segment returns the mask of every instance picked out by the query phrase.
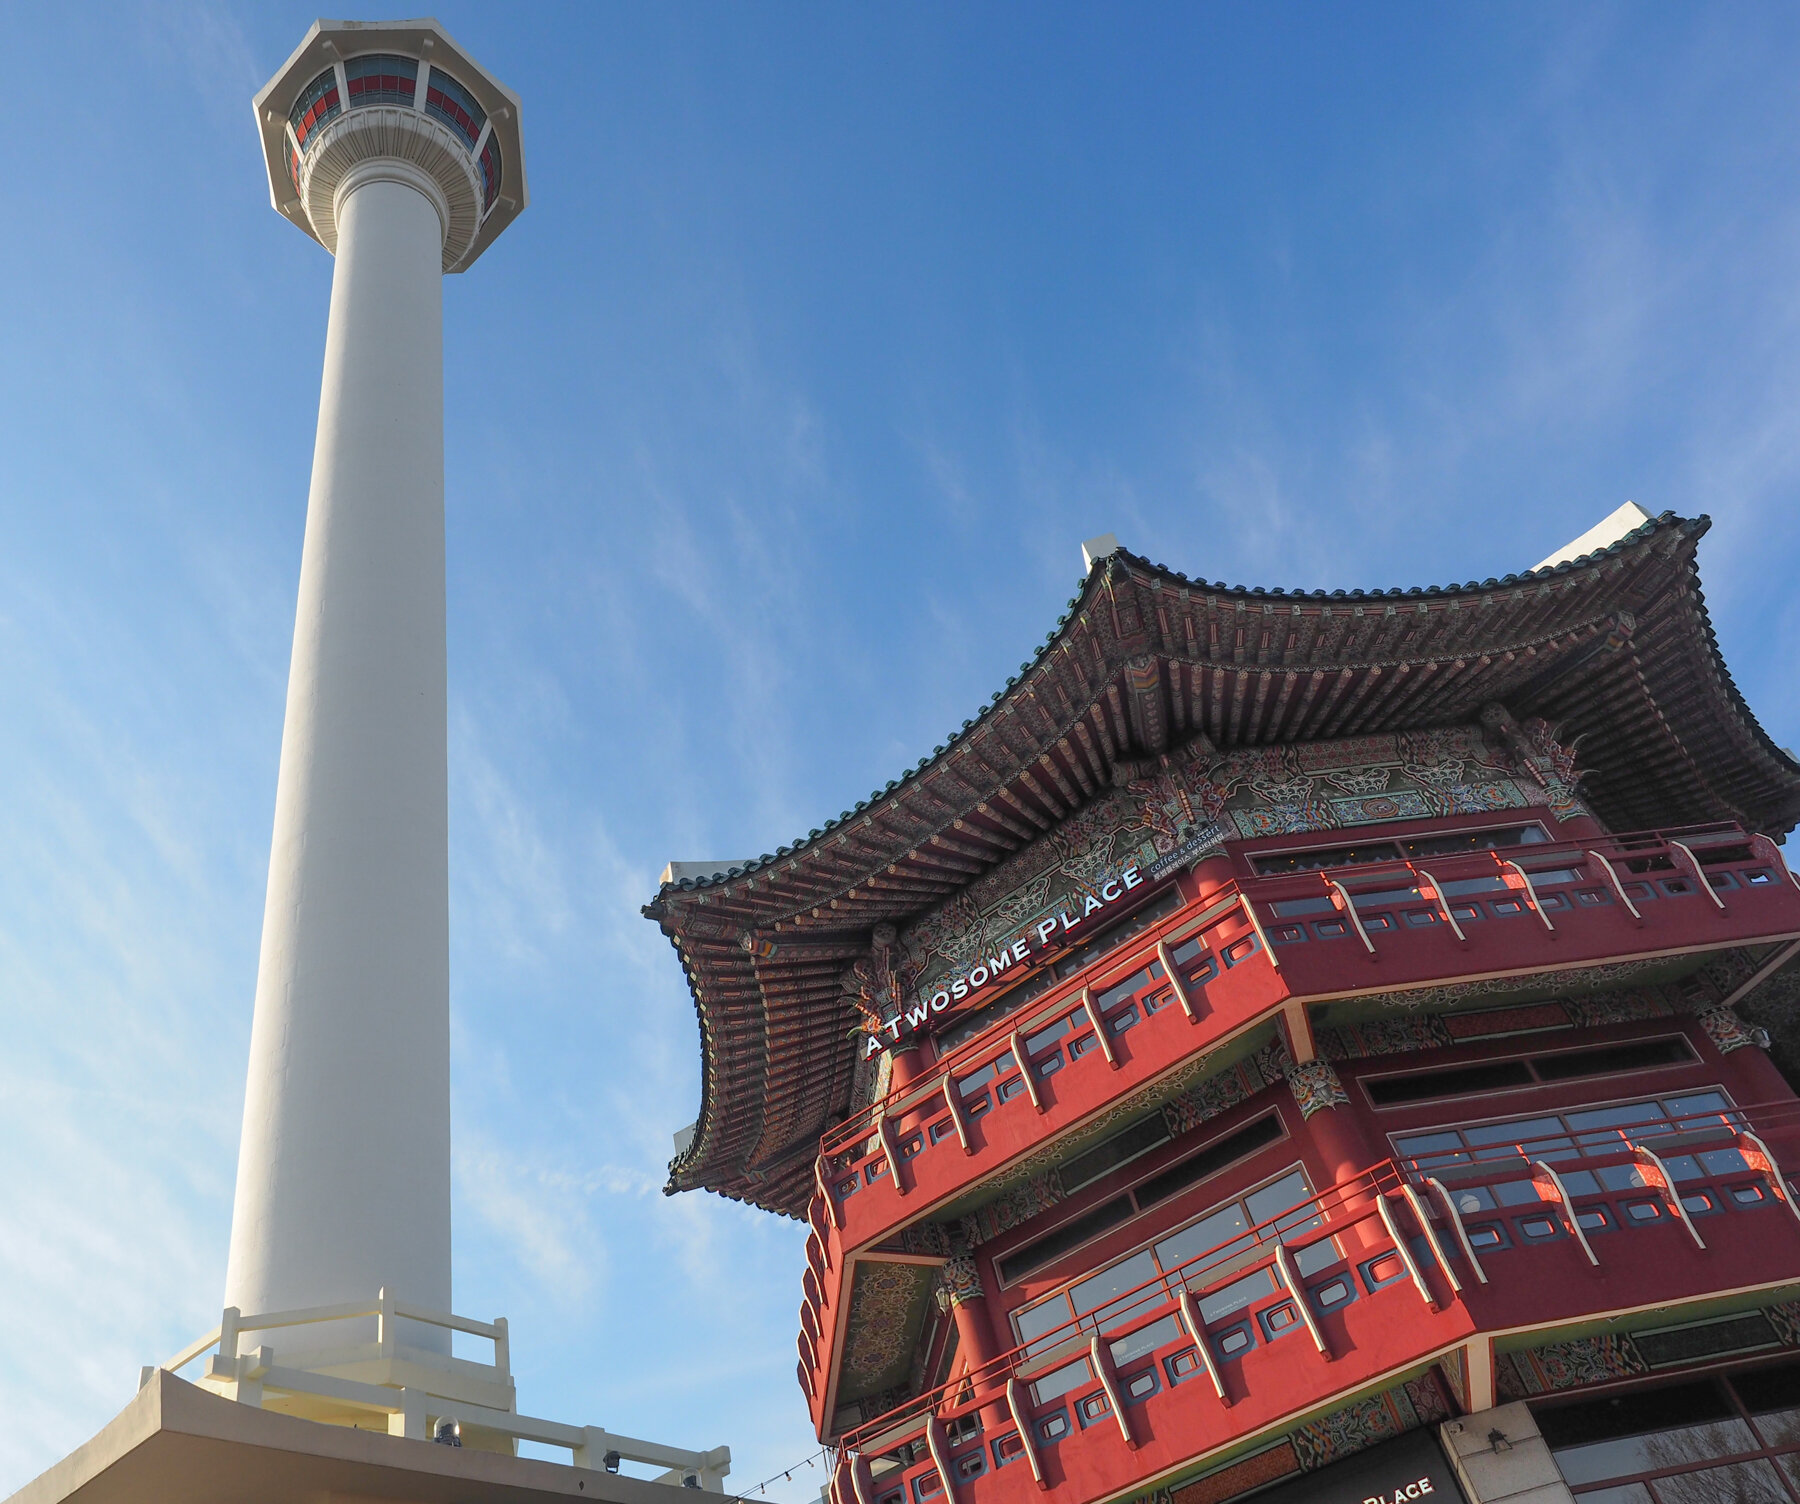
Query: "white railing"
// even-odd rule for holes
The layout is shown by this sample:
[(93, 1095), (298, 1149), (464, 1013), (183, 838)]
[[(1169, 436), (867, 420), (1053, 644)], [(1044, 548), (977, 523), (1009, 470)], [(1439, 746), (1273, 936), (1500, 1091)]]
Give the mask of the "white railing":
[[(731, 1464), (728, 1446), (697, 1452), (621, 1435), (593, 1426), (576, 1426), (529, 1416), (473, 1400), (466, 1394), (475, 1384), (511, 1390), (509, 1334), (505, 1318), (487, 1322), (404, 1304), (384, 1288), (374, 1301), (246, 1315), (233, 1306), (225, 1308), (219, 1325), (159, 1366), (174, 1373), (211, 1352), (202, 1382), (227, 1388), (235, 1400), (261, 1407), (266, 1393), (317, 1398), (342, 1407), (387, 1415), (389, 1435), (428, 1440), (436, 1423), (451, 1420), (513, 1439), (569, 1448), (572, 1466), (618, 1471), (625, 1461), (666, 1469), (651, 1481), (721, 1492)], [(274, 1347), (264, 1344), (243, 1352), (242, 1334), (368, 1318), (376, 1317), (376, 1341), (304, 1354), (305, 1367), (280, 1363)], [(469, 1334), (493, 1342), (493, 1362), (489, 1365), (427, 1352), (399, 1341), (398, 1323), (403, 1320)], [(338, 1369), (384, 1359), (400, 1364), (419, 1383), (374, 1383), (322, 1370)], [(158, 1370), (148, 1366), (140, 1371), (140, 1389)]]

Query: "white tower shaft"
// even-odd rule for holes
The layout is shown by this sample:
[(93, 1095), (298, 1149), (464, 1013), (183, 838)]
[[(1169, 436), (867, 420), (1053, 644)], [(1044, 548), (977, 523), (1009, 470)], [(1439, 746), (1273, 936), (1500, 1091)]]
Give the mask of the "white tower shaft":
[[(336, 190), (337, 246), (280, 767), (225, 1300), (247, 1314), (368, 1300), (384, 1285), (412, 1305), (451, 1309), (445, 594), (443, 489), (442, 196), (421, 171), (381, 158), (356, 167)], [(268, 1335), (279, 1349), (342, 1343), (350, 1332), (314, 1327)], [(406, 1335), (415, 1346), (446, 1346), (447, 1331), (417, 1326)]]

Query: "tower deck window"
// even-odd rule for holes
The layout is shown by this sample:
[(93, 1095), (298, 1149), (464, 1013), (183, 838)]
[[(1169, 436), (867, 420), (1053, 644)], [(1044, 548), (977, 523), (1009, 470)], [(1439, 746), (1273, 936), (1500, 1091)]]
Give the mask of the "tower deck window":
[(499, 193), (503, 180), (502, 159), (498, 142), (490, 135), (481, 152), (479, 162), (482, 180), (484, 212), (492, 207)]
[(419, 63), (415, 59), (393, 54), (368, 54), (350, 59), (345, 65), (350, 107), (383, 104), (410, 107), (414, 104)]
[(289, 120), (302, 153), (308, 150), (312, 136), (318, 127), (337, 115), (342, 107), (335, 70), (327, 69), (304, 89), (290, 112)]
[(431, 67), (426, 99), (426, 112), (449, 125), (463, 135), (472, 149), (479, 139), (487, 120), (485, 112), (470, 92), (441, 69)]

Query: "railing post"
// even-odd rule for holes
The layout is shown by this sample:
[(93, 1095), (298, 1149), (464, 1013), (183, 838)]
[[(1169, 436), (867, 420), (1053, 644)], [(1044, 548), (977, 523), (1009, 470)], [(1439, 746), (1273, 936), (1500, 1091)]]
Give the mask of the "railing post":
[(1795, 1218), (1800, 1222), (1800, 1206), (1796, 1206), (1784, 1177), (1782, 1169), (1765, 1143), (1760, 1137), (1746, 1129), (1738, 1130), (1738, 1143), (1751, 1167), (1763, 1173), (1770, 1181), (1773, 1194), (1786, 1205)]
[(1714, 889), (1702, 866), (1690, 848), (1676, 840), (1668, 839), (1667, 844), (1675, 850), (1679, 851), (1691, 867), (1700, 886), (1719, 911), (1724, 912), (1727, 906)]
[(1189, 992), (1186, 980), (1178, 970), (1165, 940), (1159, 938), (1156, 943), (1156, 952), (1170, 986), (1190, 1023), (1197, 1022), (1199, 1016)]
[[(1252, 900), (1240, 890), (1239, 895), (1240, 905), (1273, 969), (1280, 971), (1280, 960), (1271, 944), (1254, 907)], [(1361, 934), (1360, 921), (1357, 928)], [(1364, 935), (1365, 945), (1368, 938)], [(1374, 947), (1370, 946), (1371, 954)]]
[(1097, 1004), (1091, 985), (1086, 985), (1081, 990), (1081, 1004), (1092, 1027), (1101, 1052), (1111, 1068), (1118, 1070), (1120, 1063), (1107, 1032), (1104, 1018)]
[(1658, 1179), (1658, 1188), (1667, 1200), (1673, 1213), (1686, 1229), (1698, 1248), (1705, 1251), (1706, 1243), (1691, 1219), (1683, 1202), (1680, 1191), (1663, 1160), (1646, 1145), (1637, 1142), (1633, 1146), (1634, 1159), (1641, 1156)]
[(384, 1286), (378, 1291), (377, 1308), (377, 1344), (383, 1357), (394, 1357), (397, 1339), (397, 1322), (394, 1297), (389, 1287)]
[(1412, 1249), (1395, 1221), (1386, 1194), (1377, 1189), (1376, 1202), (1380, 1217), (1386, 1231), (1418, 1292), (1431, 1311), (1438, 1311), (1439, 1305), (1413, 1254)]
[(1413, 1184), (1402, 1176), (1399, 1187), (1428, 1242), (1436, 1251), (1444, 1273), (1453, 1293), (1461, 1294), (1462, 1285), (1450, 1259), (1432, 1229), (1430, 1215), (1426, 1206)]
[(856, 1504), (876, 1504), (875, 1493), (871, 1468), (866, 1458), (859, 1451), (852, 1460), (852, 1483)]
[[(1037, 1440), (1032, 1430), (1030, 1417), (1025, 1406), (1022, 1386), (1016, 1378), (1009, 1378), (1006, 1387), (1007, 1403), (1024, 1452), (1037, 1486), (1041, 1491), (1049, 1488), (1038, 1451)], [(873, 1504), (873, 1500), (863, 1500), (859, 1489), (859, 1504)]]
[(1090, 1339), (1090, 1354), (1093, 1365), (1113, 1410), (1122, 1437), (1128, 1449), (1135, 1450), (1138, 1445), (1125, 1409), (1123, 1393), (1119, 1387), (1109, 1344), (1097, 1331)]
[(1467, 945), (1467, 937), (1454, 916), (1442, 886), (1433, 875), (1422, 868), (1416, 868), (1416, 876), (1423, 879), (1431, 888), (1438, 907), (1459, 942)]
[(958, 1504), (954, 1473), (948, 1454), (948, 1449), (941, 1424), (933, 1412), (926, 1418), (926, 1434), (928, 1450), (939, 1477), (947, 1504)]
[(825, 1171), (825, 1157), (822, 1152), (815, 1162), (815, 1176), (817, 1189), (825, 1204), (825, 1215), (834, 1229), (841, 1231), (843, 1227), (843, 1222), (840, 1209), (828, 1183)]
[(720, 1446), (701, 1455), (700, 1479), (702, 1488), (717, 1493), (723, 1493), (723, 1479), (729, 1474), (731, 1458), (729, 1446)]
[(947, 1070), (941, 1080), (941, 1089), (959, 1141), (965, 1155), (974, 1154), (974, 1147), (969, 1135), (967, 1117), (960, 1099), (960, 1091), (953, 1073)]
[(493, 1324), (495, 1331), (493, 1340), (494, 1348), (494, 1365), (503, 1377), (510, 1377), (510, 1339), (507, 1318), (502, 1316), (494, 1318)]
[(217, 1353), (208, 1365), (209, 1376), (224, 1379), (235, 1379), (241, 1314), (240, 1309), (230, 1305), (222, 1310)]
[(398, 1406), (388, 1414), (388, 1435), (410, 1439), (427, 1440), (426, 1430), (425, 1397), (422, 1392), (403, 1386), (397, 1393)]
[(1428, 1176), (1425, 1181), (1439, 1196), (1444, 1206), (1464, 1256), (1480, 1283), (1487, 1284), (1488, 1280), (1469, 1239), (1461, 1215), (1454, 1202), (1452, 1194), (1438, 1178)]
[(1376, 958), (1376, 949), (1365, 928), (1355, 907), (1354, 901), (1342, 884), (1334, 879), (1328, 877), (1324, 880), (1334, 892), (1343, 912), (1345, 912), (1371, 960)]
[(1009, 1044), (1019, 1069), (1026, 1092), (1035, 1110), (1041, 1114), (1045, 1108), (1035, 1077), (1034, 1071), (1020, 1032), (1016, 1029), (1010, 1034)]
[(904, 1197), (909, 1192), (903, 1176), (902, 1161), (891, 1122), (884, 1112), (878, 1119), (877, 1127), (882, 1148), (889, 1165), (890, 1173), (896, 1194)]
[(1222, 1376), (1209, 1348), (1205, 1327), (1192, 1292), (1184, 1284), (1179, 1294), (1178, 1303), (1184, 1323), (1196, 1347), (1198, 1361), (1209, 1377), (1222, 1404), (1228, 1407), (1234, 1403), (1222, 1381)]
[(1595, 859), (1606, 874), (1614, 891), (1637, 925), (1641, 927), (1644, 922), (1643, 916), (1629, 897), (1616, 870), (1608, 859), (1599, 850), (1589, 850), (1587, 854)]
[(1298, 1312), (1314, 1342), (1317, 1350), (1327, 1362), (1334, 1361), (1335, 1356), (1309, 1304), (1306, 1291), (1288, 1248), (1277, 1238), (1276, 1257), (1282, 1281), (1293, 1299)]
[(1532, 1161), (1533, 1179), (1541, 1193), (1546, 1184), (1552, 1189), (1553, 1197), (1561, 1206), (1563, 1215), (1571, 1232), (1592, 1266), (1598, 1267), (1599, 1261), (1579, 1223), (1575, 1209), (1560, 1175), (1552, 1167), (1542, 1160)]
[(1498, 862), (1517, 876), (1522, 884), (1528, 905), (1541, 920), (1547, 932), (1554, 934), (1557, 929), (1543, 908), (1529, 874), (1517, 862), (1504, 858), (1497, 858)]

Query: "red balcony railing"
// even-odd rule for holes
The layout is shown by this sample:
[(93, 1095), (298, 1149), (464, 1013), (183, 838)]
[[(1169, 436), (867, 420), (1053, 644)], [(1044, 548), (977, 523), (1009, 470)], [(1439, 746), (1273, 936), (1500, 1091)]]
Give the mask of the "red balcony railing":
[(1800, 935), (1800, 889), (1772, 844), (1728, 825), (1454, 854), (1430, 860), (1244, 879), (1198, 912), (1179, 910), (940, 1059), (928, 1077), (853, 1116), (822, 1139), (821, 1177), (833, 1223), (847, 1249), (866, 1247), (1201, 1051), (1264, 1020), (1290, 1000), (1554, 968)]
[[(1008, 1504), (1050, 1489), (1079, 1497), (1108, 1496), (1333, 1398), (1405, 1373), (1479, 1334), (1665, 1306), (1713, 1293), (1790, 1285), (1800, 1264), (1800, 1211), (1765, 1139), (1800, 1132), (1800, 1103), (1789, 1102), (1666, 1125), (1666, 1132), (1558, 1148), (1552, 1160), (1528, 1144), (1484, 1147), (1484, 1159), (1451, 1166), (1387, 1161), (1322, 1192), (1310, 1202), (842, 1436), (845, 1462), (832, 1483), (835, 1504)], [(1457, 1203), (1487, 1196), (1497, 1209), (1472, 1217)], [(1307, 1253), (1329, 1243), (1338, 1257), (1325, 1266)]]
[(1629, 956), (1700, 949), (1800, 931), (1800, 891), (1773, 844), (1733, 826), (1596, 838), (1250, 879), (1242, 887), (1258, 912), (1291, 996), (1313, 998), (1499, 973), (1571, 967)]

